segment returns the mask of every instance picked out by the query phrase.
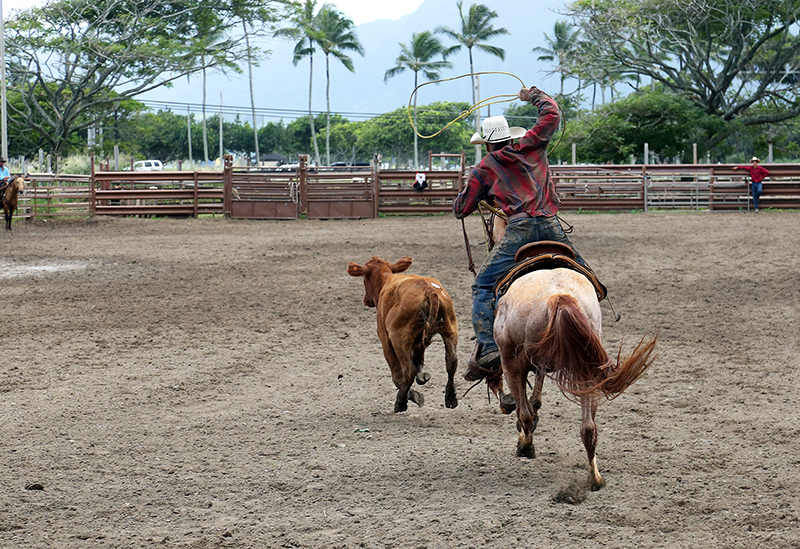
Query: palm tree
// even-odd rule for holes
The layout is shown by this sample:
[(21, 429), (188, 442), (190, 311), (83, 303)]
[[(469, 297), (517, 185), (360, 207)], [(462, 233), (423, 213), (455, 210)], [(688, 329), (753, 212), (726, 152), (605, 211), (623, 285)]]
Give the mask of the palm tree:
[[(444, 34), (459, 43), (445, 51), (449, 55), (460, 50), (462, 46), (467, 47), (469, 54), (470, 72), (474, 74), (473, 47), (504, 60), (504, 49), (485, 43), (490, 39), (500, 35), (510, 34), (505, 28), (494, 29), (491, 20), (497, 17), (497, 13), (484, 5), (474, 3), (470, 7), (466, 17), (463, 12), (463, 0), (459, 0), (456, 4), (459, 10), (461, 26), (460, 31), (456, 31), (448, 27), (439, 27), (435, 32)], [(472, 74), (472, 97), (473, 105), (477, 103), (476, 94), (475, 76)], [(476, 129), (480, 133), (480, 113), (476, 111)], [(479, 144), (476, 148), (476, 165), (480, 160), (480, 147)]]
[(575, 26), (563, 20), (556, 22), (554, 26), (553, 37), (548, 36), (545, 32), (545, 39), (549, 47), (544, 47), (538, 46), (532, 49), (532, 52), (542, 54), (536, 59), (540, 61), (556, 61), (556, 67), (554, 71), (560, 74), (560, 95), (564, 96), (564, 83), (571, 70), (571, 64), (579, 43), (580, 30), (573, 30)]
[[(260, 156), (258, 136), (258, 129), (255, 106), (255, 101), (253, 89), (253, 76), (252, 69), (253, 61), (252, 50), (250, 44), (248, 28), (245, 18), (243, 16), (242, 21), (243, 30), (245, 38), (247, 50), (247, 58), (249, 85), (251, 108), (253, 122), (254, 140), (256, 160), (256, 165), (258, 166), (260, 162)], [(223, 161), (222, 154), (220, 158), (221, 163)]]
[[(396, 66), (386, 71), (384, 78), (384, 82), (408, 69), (414, 71), (414, 90), (418, 85), (418, 78), (420, 71), (428, 81), (439, 79), (439, 70), (446, 68), (451, 68), (452, 64), (446, 60), (446, 52), (440, 41), (429, 31), (424, 31), (419, 33), (413, 33), (410, 47), (400, 42), (401, 52), (395, 61)], [(414, 164), (416, 170), (419, 166), (418, 133), (414, 131)], [(414, 126), (417, 127), (417, 95), (414, 94)], [(440, 56), (442, 59), (434, 59)]]
[(293, 63), (296, 66), (302, 58), (308, 56), (310, 63), (309, 92), (309, 118), (316, 165), (320, 166), (320, 159), (313, 113), (312, 108), (313, 62), (314, 46), (317, 34), (317, 20), (314, 13), (316, 9), (316, 0), (306, 0), (303, 4), (299, 6), (290, 19), (293, 26), (280, 29), (275, 32), (275, 36), (286, 36), (297, 40), (294, 50)]
[(353, 51), (363, 56), (364, 50), (356, 35), (352, 19), (345, 17), (334, 5), (325, 3), (315, 18), (317, 32), (314, 39), (326, 56), (326, 74), (327, 82), (326, 89), (327, 111), (326, 144), (326, 154), (327, 166), (331, 164), (330, 157), (330, 56), (337, 58), (349, 71), (354, 72), (353, 60), (343, 52), (348, 51)]

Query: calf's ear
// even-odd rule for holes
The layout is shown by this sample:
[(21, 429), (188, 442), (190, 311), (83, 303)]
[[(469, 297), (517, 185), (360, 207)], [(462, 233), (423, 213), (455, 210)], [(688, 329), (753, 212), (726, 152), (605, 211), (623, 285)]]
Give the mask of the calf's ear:
[(396, 262), (390, 266), (392, 273), (398, 273), (403, 272), (409, 268), (412, 263), (412, 257), (402, 257)]
[(364, 267), (353, 262), (350, 262), (348, 266), (348, 274), (355, 277), (364, 276), (365, 272), (365, 267)]

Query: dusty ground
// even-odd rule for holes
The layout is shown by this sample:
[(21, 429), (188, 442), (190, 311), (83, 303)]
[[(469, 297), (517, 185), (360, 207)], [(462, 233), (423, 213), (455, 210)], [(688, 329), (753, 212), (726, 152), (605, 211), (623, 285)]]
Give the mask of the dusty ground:
[[(622, 320), (615, 324), (605, 303), (604, 336), (608, 349), (631, 348), (643, 335), (660, 332), (658, 361), (627, 393), (599, 410), (599, 465), (608, 487), (580, 498), (586, 459), (579, 435), (579, 409), (546, 383), (534, 461), (515, 458), (515, 417), (500, 414), (481, 386), (468, 394), (453, 411), (444, 407), (444, 347), (436, 340), (425, 360), (433, 379), (422, 388), (427, 404), (393, 415), (394, 391), (375, 331), (375, 311), (362, 306), (363, 282), (346, 275), (347, 261), (414, 256), (410, 272), (437, 276), (454, 297), (460, 324), (460, 373), (471, 347), (469, 274), (458, 222), (447, 216), (348, 221), (104, 220), (15, 225), (14, 234), (0, 233), (0, 294), (3, 331), (0, 370), (0, 546), (50, 549), (95, 547), (370, 548), (706, 548), (800, 548), (800, 428), (799, 424), (800, 213), (718, 214), (705, 213), (564, 215), (575, 227), (573, 240), (607, 285)], [(477, 260), (483, 257), (478, 219), (468, 221)], [(458, 374), (459, 398), (469, 386)]]

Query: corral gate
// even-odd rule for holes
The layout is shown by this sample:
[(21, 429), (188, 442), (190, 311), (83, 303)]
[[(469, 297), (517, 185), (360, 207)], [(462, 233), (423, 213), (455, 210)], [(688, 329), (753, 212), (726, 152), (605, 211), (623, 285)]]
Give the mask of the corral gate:
[(231, 198), (226, 197), (231, 218), (242, 219), (294, 219), (305, 213), (307, 218), (360, 218), (376, 216), (374, 200), (375, 173), (371, 167), (338, 169), (334, 168), (318, 169), (308, 167), (308, 156), (302, 155), (297, 168), (293, 167), (284, 172), (254, 170), (240, 171), (227, 170), (230, 180)]

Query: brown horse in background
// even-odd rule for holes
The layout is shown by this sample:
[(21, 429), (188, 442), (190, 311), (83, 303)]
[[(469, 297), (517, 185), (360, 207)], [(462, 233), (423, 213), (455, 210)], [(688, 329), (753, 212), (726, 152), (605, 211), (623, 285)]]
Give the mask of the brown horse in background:
[(12, 218), (18, 204), (19, 195), (24, 191), (24, 178), (20, 175), (16, 175), (11, 181), (3, 193), (2, 200), (5, 218), (5, 222), (6, 230), (11, 231), (12, 229)]

